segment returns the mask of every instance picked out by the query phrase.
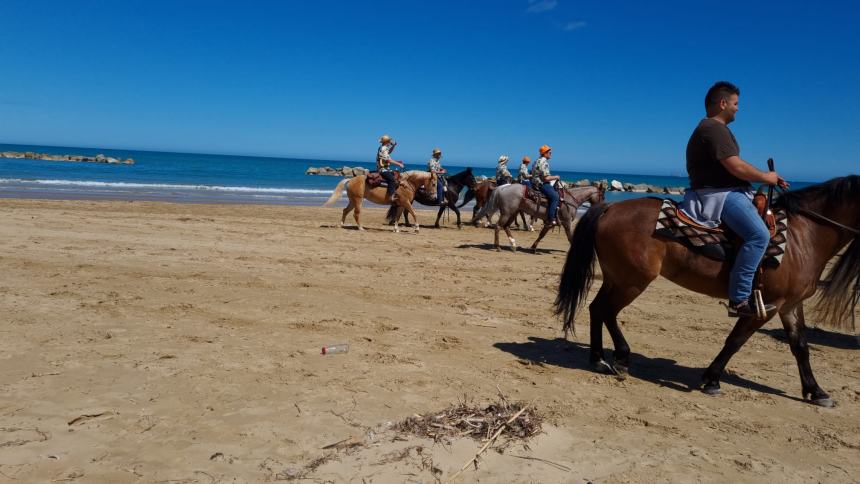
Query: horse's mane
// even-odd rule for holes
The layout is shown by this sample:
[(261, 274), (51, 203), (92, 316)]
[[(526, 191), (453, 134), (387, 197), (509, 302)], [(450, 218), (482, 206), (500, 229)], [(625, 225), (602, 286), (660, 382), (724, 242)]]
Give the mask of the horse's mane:
[(788, 191), (782, 194), (775, 202), (775, 206), (784, 208), (789, 213), (795, 213), (810, 201), (823, 198), (831, 202), (835, 202), (846, 199), (850, 197), (860, 197), (860, 175), (850, 175), (846, 176), (834, 178), (825, 182), (814, 185), (797, 190)]
[[(828, 284), (821, 291), (816, 308), (822, 324), (854, 332), (852, 313), (855, 305), (851, 302), (852, 292), (860, 275), (860, 242), (854, 239), (834, 264), (826, 277)], [(837, 203), (860, 199), (860, 175), (850, 175), (837, 178), (801, 189), (784, 193), (774, 205), (784, 207), (788, 213), (796, 213), (805, 208), (812, 202), (824, 200), (825, 205), (817, 209), (825, 212)]]

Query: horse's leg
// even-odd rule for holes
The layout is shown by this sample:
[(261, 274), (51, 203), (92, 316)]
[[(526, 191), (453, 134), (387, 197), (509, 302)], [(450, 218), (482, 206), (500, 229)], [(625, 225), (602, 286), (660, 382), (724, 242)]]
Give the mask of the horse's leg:
[(510, 223), (510, 218), (506, 213), (501, 212), (494, 229), (494, 246), (497, 251), (501, 251), (499, 240), (499, 230), (504, 229), (512, 245), (512, 250), (516, 250), (516, 242), (513, 238), (508, 227), (507, 227)]
[(603, 308), (610, 285), (609, 283), (604, 281), (595, 297), (589, 306), (590, 322), (590, 363), (595, 371), (600, 371), (611, 370), (611, 366), (604, 360), (603, 339), (602, 337), (604, 312)]
[(364, 229), (360, 221), (360, 216), (362, 204), (362, 199), (358, 199), (353, 202), (352, 200), (350, 203), (354, 203), (354, 210), (353, 214), (359, 231), (363, 231)]
[(802, 303), (789, 310), (782, 310), (779, 315), (785, 330), (792, 353), (796, 359), (801, 379), (803, 399), (809, 398), (813, 404), (825, 407), (833, 407), (835, 403), (816, 381), (811, 368), (809, 358), (809, 350), (806, 337), (806, 330), (802, 315)]
[(350, 198), (347, 206), (343, 209), (342, 214), (342, 219), (340, 223), (341, 228), (345, 223), (345, 220), (349, 213), (355, 208), (355, 204), (354, 200)]
[[(517, 248), (517, 244), (510, 230), (511, 221), (507, 221), (503, 226), (503, 228), (510, 242), (510, 247), (513, 252), (516, 252)], [(516, 216), (514, 214), (514, 219)]]
[(403, 205), (401, 205), (402, 209), (405, 209), (407, 213), (411, 214), (412, 217), (415, 223), (414, 233), (419, 233), (420, 225), (418, 221), (416, 213), (410, 202), (407, 202)]
[(434, 228), (440, 228), (440, 220), (443, 214), (445, 209), (445, 205), (441, 205), (443, 206), (440, 206), (434, 226)]
[(739, 318), (726, 340), (723, 348), (704, 373), (702, 379), (702, 389), (704, 393), (711, 395), (716, 395), (720, 393), (720, 377), (731, 357), (738, 351), (754, 332), (766, 322), (749, 317)]
[(536, 253), (537, 246), (541, 239), (551, 230), (552, 226), (548, 224), (544, 224), (537, 238), (534, 242), (530, 248), (533, 253)]
[(458, 229), (462, 229), (461, 216), (459, 208), (457, 208), (455, 202), (454, 204), (450, 204), (451, 209), (455, 212), (457, 219), (457, 225)]

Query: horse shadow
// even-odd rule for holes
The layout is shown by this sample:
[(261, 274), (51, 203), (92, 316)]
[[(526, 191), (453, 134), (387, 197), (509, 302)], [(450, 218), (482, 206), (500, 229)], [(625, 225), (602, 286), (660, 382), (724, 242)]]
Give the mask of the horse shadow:
[[(860, 349), (860, 336), (840, 333), (817, 328), (806, 328), (806, 335), (808, 343), (822, 346), (826, 346), (838, 349)], [(783, 328), (764, 328), (757, 331), (780, 341), (787, 343), (787, 338)]]
[[(566, 251), (555, 249), (539, 248), (534, 251), (528, 247), (518, 247), (517, 252), (532, 254), (542, 254), (563, 253)], [(490, 243), (477, 243), (475, 244), (462, 244), (455, 247), (459, 249), (478, 249), (490, 251), (496, 251), (494, 244)], [(510, 252), (509, 246), (501, 246), (501, 252)]]
[[(504, 342), (494, 343), (494, 347), (522, 359), (545, 365), (552, 365), (570, 369), (582, 370), (599, 373), (593, 369), (589, 361), (590, 347), (585, 344), (566, 340), (562, 338), (548, 339), (533, 336), (525, 343)], [(704, 369), (688, 367), (680, 364), (675, 360), (664, 358), (654, 358), (636, 353), (631, 353), (630, 377), (650, 382), (677, 391), (689, 393), (699, 389)], [(721, 382), (763, 393), (779, 396), (798, 401), (803, 400), (786, 394), (781, 390), (749, 380), (734, 374), (724, 373)]]

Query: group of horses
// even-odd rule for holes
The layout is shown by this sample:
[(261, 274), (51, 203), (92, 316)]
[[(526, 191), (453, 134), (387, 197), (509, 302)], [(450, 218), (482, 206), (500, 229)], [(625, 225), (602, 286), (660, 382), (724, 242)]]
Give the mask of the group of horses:
[[(573, 327), (577, 311), (585, 302), (595, 277), (603, 282), (589, 306), (590, 336), (590, 360), (595, 370), (626, 377), (631, 366), (631, 352), (617, 319), (619, 312), (631, 303), (660, 275), (684, 288), (717, 298), (726, 299), (732, 259), (720, 261), (702, 255), (683, 243), (654, 231), (662, 200), (647, 197), (608, 204), (600, 187), (568, 188), (559, 210), (560, 221), (571, 243), (561, 275), (554, 306), (555, 313), (563, 319), (566, 336)], [(784, 210), (788, 215), (787, 246), (780, 265), (763, 268), (758, 277), (764, 301), (777, 307), (767, 318), (740, 317), (713, 362), (705, 369), (699, 387), (708, 395), (720, 394), (720, 379), (728, 362), (744, 343), (775, 314), (780, 318), (799, 370), (803, 398), (816, 405), (830, 408), (836, 404), (818, 384), (811, 369), (802, 302), (815, 294), (826, 266), (841, 252), (828, 274), (818, 301), (819, 325), (854, 332), (852, 293), (855, 301), (860, 275), (860, 175), (851, 175), (781, 194), (773, 208)], [(404, 172), (397, 200), (387, 216), (396, 226), (404, 212), (411, 214), (419, 230), (412, 201), (440, 208), (436, 224), (447, 207), (457, 214), (457, 225), (461, 225), (459, 208), (483, 190), (489, 194), (473, 215), (473, 223), (498, 211), (495, 233), (495, 247), (499, 249), (499, 230), (505, 230), (513, 250), (517, 246), (509, 228), (520, 212), (542, 219), (547, 209), (526, 197), (523, 185), (504, 185), (490, 190), (477, 185), (470, 169), (449, 177), (445, 200), (435, 201), (435, 176), (427, 172)], [(385, 188), (366, 189), (363, 176), (340, 182), (326, 205), (334, 204), (346, 184), (350, 204), (343, 210), (342, 225), (351, 210), (361, 230), (360, 211), (362, 198), (385, 204)], [(605, 361), (602, 333), (605, 326), (614, 344), (613, 361)], [(577, 208), (587, 201), (592, 205), (573, 229)], [(463, 188), (471, 190), (463, 204), (456, 206)], [(533, 249), (551, 226), (545, 223)], [(600, 277), (595, 274), (595, 263), (600, 265)]]
[[(546, 218), (547, 207), (525, 196), (525, 185), (511, 184), (496, 187), (493, 180), (477, 181), (470, 167), (463, 171), (446, 178), (447, 189), (442, 200), (436, 200), (436, 175), (426, 171), (405, 171), (400, 176), (400, 183), (396, 190), (397, 197), (394, 203), (388, 203), (386, 188), (382, 186), (370, 188), (367, 184), (365, 174), (342, 180), (323, 206), (330, 206), (339, 200), (345, 187), (349, 202), (342, 212), (341, 226), (345, 223), (348, 215), (352, 212), (359, 230), (364, 230), (361, 221), (361, 206), (364, 199), (379, 204), (390, 205), (386, 218), (389, 224), (393, 224), (395, 232), (399, 232), (399, 220), (404, 217), (407, 225), (413, 225), (415, 233), (421, 228), (412, 204), (417, 202), (423, 205), (440, 207), (434, 226), (439, 228), (441, 218), (447, 208), (455, 212), (458, 228), (462, 227), (460, 208), (473, 199), (477, 201), (472, 221), (473, 225), (485, 217), (488, 221), (495, 212), (500, 212), (495, 228), (495, 249), (500, 250), (499, 231), (504, 230), (509, 238), (511, 250), (517, 250), (517, 244), (510, 231), (510, 225), (516, 221), (517, 214), (521, 216), (527, 228), (532, 228), (525, 220), (526, 214), (533, 220)], [(593, 204), (604, 201), (604, 187), (590, 187), (564, 188), (559, 211), (559, 219), (569, 240), (572, 236), (577, 208), (587, 202)], [(552, 226), (546, 223), (531, 247), (533, 251)], [(459, 204), (461, 192), (467, 190), (463, 202)], [(410, 215), (415, 224), (409, 224)]]

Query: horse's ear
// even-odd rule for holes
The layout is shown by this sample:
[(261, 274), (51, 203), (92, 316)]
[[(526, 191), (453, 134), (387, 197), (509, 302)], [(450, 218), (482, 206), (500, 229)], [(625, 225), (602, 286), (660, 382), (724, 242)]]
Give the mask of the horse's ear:
[(467, 166), (466, 171), (470, 173), (472, 172), (472, 168), (470, 167), (468, 167)]

